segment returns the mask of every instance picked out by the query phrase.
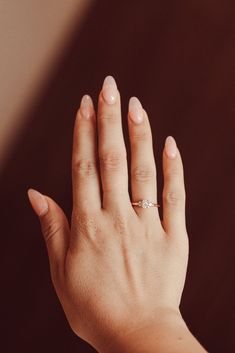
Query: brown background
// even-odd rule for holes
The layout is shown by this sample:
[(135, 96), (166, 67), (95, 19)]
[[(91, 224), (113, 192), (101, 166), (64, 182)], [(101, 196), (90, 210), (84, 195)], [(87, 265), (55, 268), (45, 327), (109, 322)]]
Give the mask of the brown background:
[[(234, 192), (235, 170), (234, 166), (235, 60), (234, 1), (191, 0), (171, 1), (127, 1), (112, 3), (106, 0), (96, 2), (79, 32), (75, 30), (73, 37), (60, 59), (60, 63), (52, 78), (34, 106), (27, 112), (27, 125), (16, 143), (0, 176), (1, 252), (1, 351), (5, 353), (78, 352), (94, 352), (93, 348), (78, 338), (71, 332), (51, 284), (46, 250), (40, 231), (39, 223), (27, 200), (27, 188), (33, 187), (52, 197), (62, 206), (69, 218), (72, 206), (71, 177), (70, 167), (74, 118), (81, 96), (85, 93), (90, 93), (96, 102), (104, 76), (108, 74), (114, 75), (122, 95), (123, 122), (127, 148), (129, 152), (126, 118), (128, 98), (133, 95), (140, 98), (149, 115), (153, 132), (156, 162), (158, 169), (158, 188), (162, 191), (162, 150), (165, 137), (170, 134), (175, 137), (183, 157), (187, 198), (186, 208), (187, 226), (190, 239), (190, 255), (187, 279), (181, 305), (183, 315), (193, 333), (210, 352), (235, 353), (234, 330), (235, 315), (234, 256), (235, 251)], [(162, 204), (160, 191), (158, 201)]]

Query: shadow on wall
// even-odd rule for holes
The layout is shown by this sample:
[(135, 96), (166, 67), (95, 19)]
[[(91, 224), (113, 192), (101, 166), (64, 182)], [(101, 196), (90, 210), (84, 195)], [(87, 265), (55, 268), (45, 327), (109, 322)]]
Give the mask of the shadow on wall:
[(48, 0), (45, 4), (33, 2), (7, 2), (5, 1), (0, 3), (0, 31), (1, 35), (0, 46), (0, 75), (1, 79), (0, 90), (0, 110), (1, 114), (0, 125), (0, 170), (4, 167), (4, 163), (8, 158), (9, 149), (14, 147), (14, 141), (24, 128), (25, 118), (31, 114), (27, 114), (31, 109), (34, 101), (44, 90), (44, 85), (47, 85), (47, 80), (58, 71), (57, 63), (60, 58), (61, 53), (64, 53), (70, 42), (72, 32), (75, 26), (77, 32), (85, 19), (88, 10), (92, 8), (93, 0), (71, 0), (63, 2), (56, 2), (52, 0)]

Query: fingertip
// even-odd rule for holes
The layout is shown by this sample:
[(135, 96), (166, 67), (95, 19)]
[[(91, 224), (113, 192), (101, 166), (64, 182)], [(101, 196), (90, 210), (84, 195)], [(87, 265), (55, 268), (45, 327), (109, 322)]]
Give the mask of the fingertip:
[(28, 197), (31, 205), (38, 217), (41, 217), (47, 213), (49, 208), (47, 200), (45, 196), (35, 189), (29, 188), (27, 191)]
[(79, 110), (81, 118), (85, 120), (90, 120), (94, 114), (94, 106), (93, 101), (90, 95), (86, 94), (81, 98), (80, 107), (80, 109)]
[(114, 104), (116, 102), (117, 98), (117, 85), (115, 80), (113, 76), (109, 75), (107, 76), (106, 76), (103, 82), (102, 90), (102, 94), (105, 102), (110, 105)]
[(167, 157), (171, 159), (175, 159), (175, 158), (177, 154), (177, 145), (175, 140), (173, 136), (169, 135), (169, 137), (168, 135), (165, 141), (165, 147), (164, 149)]
[(130, 98), (128, 107), (129, 115), (133, 123), (140, 124), (144, 121), (144, 111), (142, 105), (140, 101), (137, 97), (134, 96)]

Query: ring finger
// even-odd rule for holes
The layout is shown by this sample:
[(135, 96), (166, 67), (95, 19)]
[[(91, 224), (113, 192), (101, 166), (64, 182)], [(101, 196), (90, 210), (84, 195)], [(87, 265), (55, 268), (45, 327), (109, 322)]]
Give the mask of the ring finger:
[[(146, 111), (142, 107), (141, 103), (136, 97), (132, 97), (129, 102), (128, 123), (131, 151), (131, 185), (132, 201), (137, 202), (143, 199), (147, 199), (157, 204), (157, 189), (156, 168), (154, 155), (153, 151), (151, 127), (149, 121)], [(154, 215), (157, 221), (161, 225), (158, 209), (158, 207), (151, 207), (148, 209), (144, 209), (138, 206), (133, 206), (140, 217), (144, 219), (148, 219), (152, 220)]]

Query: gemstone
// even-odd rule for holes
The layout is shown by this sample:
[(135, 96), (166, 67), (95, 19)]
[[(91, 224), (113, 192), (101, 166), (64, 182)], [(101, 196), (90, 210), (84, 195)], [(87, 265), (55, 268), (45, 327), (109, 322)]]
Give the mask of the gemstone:
[(139, 201), (138, 205), (143, 208), (148, 208), (152, 206), (152, 202), (148, 200), (143, 200)]

